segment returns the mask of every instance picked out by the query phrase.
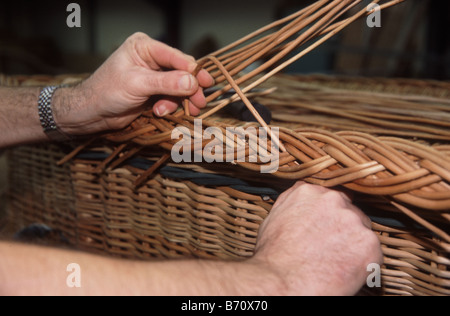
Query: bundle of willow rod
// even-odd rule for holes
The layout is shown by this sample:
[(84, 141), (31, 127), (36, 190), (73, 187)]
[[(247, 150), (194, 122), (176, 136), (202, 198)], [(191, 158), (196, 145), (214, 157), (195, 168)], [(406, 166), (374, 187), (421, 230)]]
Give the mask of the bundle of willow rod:
[[(328, 40), (356, 20), (373, 12), (368, 10), (371, 6), (363, 5), (360, 11), (347, 18), (341, 18), (351, 10), (356, 10), (357, 6), (362, 4), (362, 0), (320, 0), (315, 3), (292, 15), (266, 26), (226, 47), (199, 60), (198, 72), (202, 67), (210, 72), (218, 85), (227, 81), (227, 84), (215, 93), (207, 97), (208, 102), (213, 101), (233, 88), (237, 93), (231, 98), (220, 103), (211, 110), (201, 115), (200, 118), (206, 118), (239, 98), (243, 101), (261, 125), (266, 126), (265, 122), (254, 108), (245, 94), (307, 54)], [(387, 1), (373, 0), (370, 5), (378, 4), (381, 10), (405, 1), (399, 0)], [(264, 61), (262, 65), (242, 76), (235, 78), (240, 72), (258, 61)], [(290, 58), (289, 54), (303, 46), (308, 46)], [(185, 105), (185, 113), (189, 117), (189, 108), (186, 100)], [(244, 89), (238, 85), (250, 82)], [(252, 80), (266, 71), (264, 75), (256, 80)]]

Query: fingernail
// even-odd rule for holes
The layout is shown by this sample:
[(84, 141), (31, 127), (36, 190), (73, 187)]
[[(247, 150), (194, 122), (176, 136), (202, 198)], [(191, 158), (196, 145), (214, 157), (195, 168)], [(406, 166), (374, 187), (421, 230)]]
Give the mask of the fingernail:
[(165, 105), (161, 105), (159, 106), (155, 109), (156, 113), (159, 117), (163, 117), (168, 114), (169, 114), (169, 112), (166, 106)]
[(194, 85), (194, 80), (195, 80), (192, 75), (184, 75), (179, 81), (179, 88), (182, 90), (191, 91)]

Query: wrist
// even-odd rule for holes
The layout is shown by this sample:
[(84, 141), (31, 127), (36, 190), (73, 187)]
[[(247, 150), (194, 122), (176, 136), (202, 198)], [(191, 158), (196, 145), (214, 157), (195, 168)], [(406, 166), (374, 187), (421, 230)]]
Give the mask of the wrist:
[(50, 140), (59, 142), (68, 141), (72, 140), (72, 137), (64, 133), (55, 122), (54, 113), (54, 105), (53, 99), (55, 92), (59, 89), (63, 88), (63, 86), (47, 86), (41, 90), (39, 95), (38, 102), (38, 111), (40, 123), (43, 130), (46, 135)]
[[(259, 279), (255, 282), (258, 288), (257, 291), (257, 295), (264, 296), (284, 296), (292, 294), (289, 287), (288, 280), (285, 273), (272, 265), (268, 261), (260, 259), (260, 258), (256, 256), (242, 263), (247, 266), (247, 271), (251, 271), (251, 275), (252, 275)], [(242, 295), (248, 295), (248, 293), (242, 293)]]
[(61, 131), (67, 135), (74, 136), (79, 136), (97, 132), (91, 128), (100, 120), (90, 114), (94, 102), (92, 99), (92, 94), (87, 93), (87, 89), (85, 89), (83, 83), (73, 86), (61, 87), (55, 91), (53, 99), (53, 111), (55, 123)]

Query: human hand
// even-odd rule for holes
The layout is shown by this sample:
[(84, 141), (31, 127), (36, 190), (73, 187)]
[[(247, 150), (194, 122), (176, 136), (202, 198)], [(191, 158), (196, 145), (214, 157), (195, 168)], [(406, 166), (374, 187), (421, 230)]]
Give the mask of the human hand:
[(382, 264), (383, 259), (379, 239), (371, 230), (371, 222), (362, 212), (351, 203), (350, 199), (342, 193), (317, 186), (298, 182), (295, 186), (280, 196), (268, 217), (261, 227), (254, 260), (267, 266), (272, 271), (281, 278), (288, 295), (355, 295), (365, 283), (368, 275), (367, 268), (369, 264), (374, 263)]
[[(203, 89), (212, 86), (214, 82), (213, 78), (204, 70), (200, 71), (196, 77), (191, 75), (197, 66), (194, 58), (153, 39), (142, 33), (136, 33), (127, 39), (124, 43), (93, 75), (76, 87), (65, 89), (59, 89), (55, 94), (55, 105), (54, 114), (57, 125), (65, 132), (73, 135), (88, 134), (108, 130), (124, 128), (140, 115), (148, 107), (152, 105), (154, 113), (159, 117), (176, 111), (182, 98), (190, 98), (190, 113), (197, 116), (206, 105)], [(162, 96), (155, 104), (148, 104), (150, 96)]]

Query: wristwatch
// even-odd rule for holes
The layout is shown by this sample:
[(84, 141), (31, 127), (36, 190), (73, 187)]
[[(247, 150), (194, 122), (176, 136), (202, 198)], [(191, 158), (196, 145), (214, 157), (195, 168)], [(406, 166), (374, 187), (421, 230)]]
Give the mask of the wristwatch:
[(52, 141), (59, 142), (70, 141), (74, 139), (66, 134), (62, 132), (56, 124), (54, 118), (52, 108), (52, 99), (54, 94), (57, 89), (62, 88), (67, 86), (65, 84), (60, 86), (48, 86), (42, 89), (38, 101), (38, 111), (41, 125), (43, 129), (46, 134)]

